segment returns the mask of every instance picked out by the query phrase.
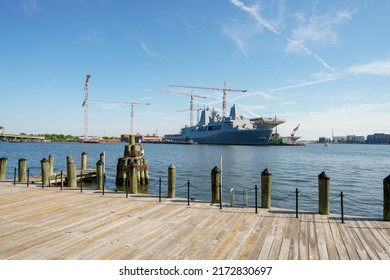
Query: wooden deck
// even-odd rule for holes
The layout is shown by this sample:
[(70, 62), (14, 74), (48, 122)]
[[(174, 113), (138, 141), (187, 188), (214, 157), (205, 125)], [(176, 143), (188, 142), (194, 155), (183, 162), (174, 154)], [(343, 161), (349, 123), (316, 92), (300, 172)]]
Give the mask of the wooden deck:
[(126, 198), (123, 193), (106, 193), (103, 197), (100, 192), (65, 189), (61, 191), (57, 188), (43, 188), (0, 182), (0, 259), (93, 259), (197, 259), (201, 260), (242, 259), (302, 259), (306, 260), (319, 259), (390, 259), (390, 222), (347, 216), (343, 225), (338, 215), (323, 216), (312, 213), (300, 213), (299, 219), (295, 218), (295, 212), (291, 210), (277, 209), (266, 210), (261, 208), (257, 215), (252, 208), (223, 208), (200, 202), (192, 202), (189, 207), (184, 199), (164, 199), (160, 204), (157, 197), (137, 195)]

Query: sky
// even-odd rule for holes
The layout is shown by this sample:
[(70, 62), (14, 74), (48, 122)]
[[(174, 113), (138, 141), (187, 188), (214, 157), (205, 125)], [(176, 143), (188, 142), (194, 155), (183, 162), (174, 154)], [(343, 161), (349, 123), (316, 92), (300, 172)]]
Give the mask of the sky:
[[(90, 74), (88, 112), (88, 135), (119, 136), (130, 131), (130, 102), (138, 102), (134, 106), (134, 131), (143, 134), (156, 134), (176, 133), (190, 121), (190, 96), (160, 90), (164, 89), (190, 94), (192, 89), (173, 87), (169, 85), (184, 85), (221, 88), (246, 89), (247, 93), (227, 92), (227, 111), (235, 103), (241, 115), (248, 117), (277, 117), (286, 121), (277, 127), (280, 134), (288, 136), (299, 123), (298, 135), (307, 140), (336, 136), (390, 133), (390, 16), (390, 1), (378, 0), (319, 0), (315, 1), (259, 0), (131, 0), (0, 0), (0, 124), (6, 133), (24, 133), (31, 134), (50, 133), (84, 135), (84, 87), (86, 74)], [(195, 98), (195, 107), (209, 107), (222, 111), (222, 90), (194, 90), (191, 92), (208, 98)], [(118, 101), (123, 103), (101, 102), (92, 100)]]

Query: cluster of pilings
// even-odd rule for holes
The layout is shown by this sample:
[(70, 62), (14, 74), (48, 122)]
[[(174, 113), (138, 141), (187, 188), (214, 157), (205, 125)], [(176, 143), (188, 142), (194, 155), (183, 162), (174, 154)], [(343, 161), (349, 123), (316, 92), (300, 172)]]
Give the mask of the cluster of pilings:
[[(86, 182), (95, 182), (95, 178), (96, 176), (97, 189), (102, 189), (104, 184), (104, 153), (100, 153), (100, 158), (96, 165), (96, 171), (93, 169), (87, 169), (87, 155), (84, 151), (81, 155), (81, 164), (80, 171), (77, 171), (75, 162), (69, 154), (66, 158), (66, 174), (61, 171), (60, 175), (53, 172), (54, 168), (54, 157), (51, 153), (48, 158), (43, 158), (40, 162), (41, 172), (40, 176), (30, 176), (29, 168), (27, 168), (27, 160), (23, 158), (18, 160), (18, 168), (15, 167), (14, 174), (14, 182), (27, 183), (41, 182), (42, 186), (49, 186), (58, 182), (63, 186), (73, 187), (77, 187), (77, 179)], [(6, 180), (7, 158), (0, 158), (0, 180)]]
[(146, 188), (149, 184), (150, 180), (147, 161), (144, 155), (143, 149), (141, 144), (135, 144), (135, 135), (130, 135), (129, 140), (129, 144), (125, 146), (124, 152), (124, 156), (122, 158), (118, 158), (116, 177), (116, 182), (117, 190), (123, 191), (128, 188), (130, 193), (137, 193), (139, 189)]

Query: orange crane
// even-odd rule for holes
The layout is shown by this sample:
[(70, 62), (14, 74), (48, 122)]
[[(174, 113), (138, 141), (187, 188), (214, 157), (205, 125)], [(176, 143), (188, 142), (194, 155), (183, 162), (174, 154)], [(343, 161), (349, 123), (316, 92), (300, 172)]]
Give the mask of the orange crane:
[(193, 118), (194, 106), (194, 97), (201, 98), (206, 98), (208, 97), (204, 96), (193, 93), (193, 91), (190, 92), (192, 93), (185, 92), (173, 91), (171, 90), (158, 88), (157, 90), (160, 90), (166, 92), (179, 94), (186, 95), (191, 97), (190, 100), (190, 110), (189, 108), (190, 114), (190, 126), (193, 126), (194, 124)]
[(127, 104), (131, 104), (131, 117), (130, 115), (131, 120), (130, 133), (133, 134), (134, 124), (134, 104), (141, 105), (150, 105), (150, 103), (139, 102), (133, 101), (121, 101), (103, 100), (89, 100), (92, 101), (96, 102), (111, 103)]
[(222, 117), (225, 117), (226, 115), (227, 92), (240, 92), (244, 93), (248, 91), (245, 89), (231, 89), (226, 87), (226, 83), (224, 83), (224, 87), (222, 88), (207, 87), (199, 86), (178, 85), (170, 85), (168, 86), (175, 87), (179, 87), (197, 89), (216, 90), (222, 90), (223, 92), (223, 96), (222, 113)]

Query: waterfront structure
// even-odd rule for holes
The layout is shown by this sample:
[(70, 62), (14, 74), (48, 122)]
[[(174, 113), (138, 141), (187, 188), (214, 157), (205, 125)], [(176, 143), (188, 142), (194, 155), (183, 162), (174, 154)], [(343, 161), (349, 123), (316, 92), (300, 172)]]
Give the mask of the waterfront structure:
[(364, 143), (366, 140), (364, 136), (348, 135), (347, 136), (347, 142), (350, 143)]
[(319, 137), (319, 138), (318, 142), (321, 143), (327, 143), (331, 142), (331, 139), (329, 138), (323, 137)]
[(262, 118), (264, 117), (250, 119), (240, 116), (235, 105), (233, 105), (231, 109), (229, 117), (219, 117), (214, 110), (209, 118), (208, 113), (209, 109), (205, 108), (202, 112), (200, 120), (196, 125), (182, 128), (180, 134), (168, 134), (164, 136), (164, 139), (176, 142), (187, 142), (192, 141), (201, 144), (243, 145), (267, 145), (274, 127), (284, 122), (283, 120), (272, 118)]
[(367, 136), (367, 143), (370, 144), (390, 144), (390, 134), (380, 133), (375, 133), (375, 134)]

